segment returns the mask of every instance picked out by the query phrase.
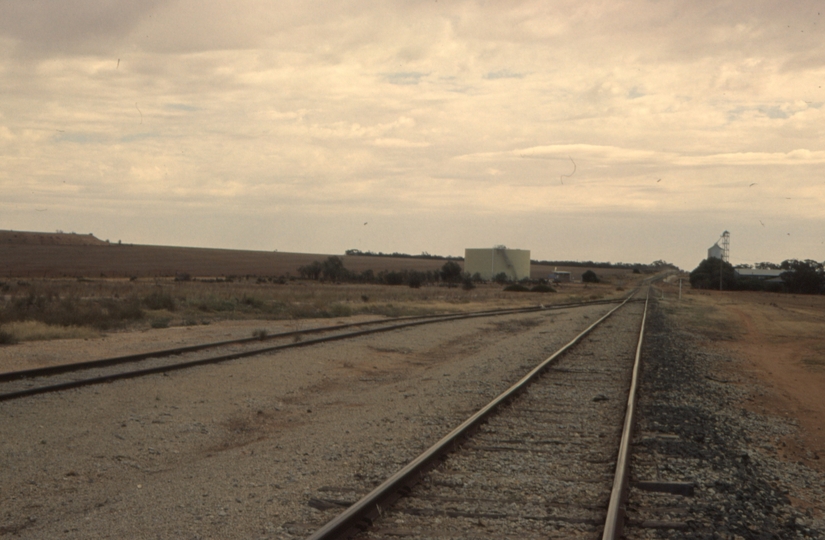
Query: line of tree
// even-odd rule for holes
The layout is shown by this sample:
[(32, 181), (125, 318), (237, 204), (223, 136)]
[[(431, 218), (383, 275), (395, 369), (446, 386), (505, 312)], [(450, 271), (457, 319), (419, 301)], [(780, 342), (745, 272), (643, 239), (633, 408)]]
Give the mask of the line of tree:
[(752, 268), (748, 265), (739, 265), (735, 268), (729, 263), (717, 258), (709, 258), (704, 260), (690, 274), (690, 283), (693, 288), (702, 289), (719, 289), (721, 280), (721, 288), (725, 290), (741, 290), (779, 292), (799, 294), (825, 294), (825, 264), (810, 259), (806, 260), (788, 259), (779, 264), (764, 262), (755, 264), (756, 269), (771, 270), (782, 270), (778, 280), (757, 278), (749, 276), (737, 276), (736, 268)]
[(650, 264), (636, 263), (627, 263), (619, 262), (615, 263), (607, 262), (581, 261), (561, 261), (531, 260), (531, 264), (551, 266), (586, 268), (619, 269), (638, 271), (637, 273), (655, 273), (667, 269), (679, 270), (676, 266), (663, 260), (654, 261)]
[(432, 255), (425, 251), (418, 255), (414, 255), (403, 253), (394, 252), (392, 253), (386, 253), (380, 252), (376, 253), (371, 251), (361, 251), (357, 249), (349, 249), (345, 251), (345, 255), (352, 256), (390, 257), (395, 258), (429, 259), (438, 260), (450, 260), (461, 261), (465, 258), (458, 256), (450, 256)]
[(464, 275), (462, 267), (455, 261), (449, 260), (438, 270), (421, 271), (417, 270), (387, 270), (375, 272), (370, 268), (359, 273), (346, 269), (342, 258), (337, 256), (331, 256), (322, 262), (316, 261), (298, 268), (299, 276), (304, 279), (329, 281), (334, 282), (369, 283), (375, 283), (391, 285), (408, 285), (413, 288), (417, 288), (424, 284), (436, 283), (459, 284), (469, 277)]

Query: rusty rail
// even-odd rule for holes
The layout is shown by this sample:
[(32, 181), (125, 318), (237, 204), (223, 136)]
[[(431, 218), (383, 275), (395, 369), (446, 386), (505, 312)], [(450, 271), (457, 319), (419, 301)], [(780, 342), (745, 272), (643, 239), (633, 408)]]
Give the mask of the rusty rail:
[(618, 454), (615, 475), (603, 533), (602, 540), (616, 540), (621, 536), (625, 514), (625, 506), (628, 490), (628, 473), (630, 452), (629, 448), (631, 443), (633, 427), (635, 422), (636, 391), (638, 386), (641, 366), (641, 352), (650, 293), (648, 288), (636, 352), (621, 441)]
[(618, 306), (614, 308), (533, 369), (507, 390), (473, 415), (414, 460), (386, 480), (366, 496), (348, 508), (310, 536), (306, 540), (338, 540), (348, 538), (369, 527), (376, 518), (399, 498), (410, 492), (413, 486), (418, 483), (425, 473), (435, 467), (450, 452), (477, 429), (489, 416), (498, 410), (500, 406), (510, 401), (523, 390), (539, 375), (601, 323), (632, 299), (632, 293)]

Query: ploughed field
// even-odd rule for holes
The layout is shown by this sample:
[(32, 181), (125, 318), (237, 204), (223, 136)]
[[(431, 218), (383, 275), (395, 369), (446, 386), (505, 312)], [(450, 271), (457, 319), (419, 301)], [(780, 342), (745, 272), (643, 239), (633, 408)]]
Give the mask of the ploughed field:
[[(331, 254), (316, 254), (144, 245), (122, 244), (103, 241), (91, 235), (0, 231), (0, 278), (39, 277), (167, 277), (184, 274), (198, 277), (237, 276), (253, 276), (266, 277), (297, 276), (299, 267), (323, 261)], [(447, 260), (403, 257), (352, 256), (340, 255), (346, 269), (356, 273), (371, 270), (376, 273), (383, 271), (438, 271)], [(571, 272), (575, 280), (590, 267), (555, 267), (544, 265), (531, 265), (531, 279), (543, 278), (555, 269)], [(592, 268), (598, 275), (613, 278), (627, 274), (626, 270)]]

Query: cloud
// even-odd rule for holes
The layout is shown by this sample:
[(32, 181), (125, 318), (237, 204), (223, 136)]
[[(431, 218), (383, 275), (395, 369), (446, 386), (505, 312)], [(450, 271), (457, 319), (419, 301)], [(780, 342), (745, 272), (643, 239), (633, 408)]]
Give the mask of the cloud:
[[(461, 2), (290, 2), (159, 0), (137, 4), (102, 0), (81, 0), (67, 4), (0, 0), (0, 76), (4, 82), (0, 116), (0, 186), (4, 194), (2, 217), (15, 227), (10, 208), (60, 196), (69, 184), (77, 213), (60, 206), (71, 219), (106, 221), (130, 204), (173, 221), (183, 205), (194, 213), (180, 216), (203, 224), (220, 215), (219, 234), (198, 226), (199, 245), (227, 237), (237, 221), (288, 211), (295, 222), (308, 223), (322, 213), (332, 226), (356, 212), (410, 215), (429, 222), (437, 212), (463, 224), (461, 230), (519, 235), (518, 216), (528, 213), (544, 227), (555, 214), (580, 222), (609, 214), (645, 221), (667, 213), (672, 227), (689, 230), (685, 215), (707, 224), (720, 215), (776, 214), (783, 197), (807, 198), (800, 217), (819, 224), (824, 211), (821, 135), (825, 46), (818, 41), (818, 4), (808, 0), (782, 6), (768, 1), (624, 2), (571, 1)], [(403, 250), (409, 235), (389, 223), (384, 250)], [(317, 244), (300, 247), (306, 251), (328, 249), (323, 231), (316, 231)], [(464, 235), (439, 234), (431, 241), (464, 244)], [(596, 249), (613, 248), (573, 232), (577, 240)], [(578, 169), (562, 186), (558, 177), (571, 172), (571, 157)], [(308, 237), (284, 232), (297, 247)], [(496, 227), (485, 228), (498, 216), (507, 216)], [(182, 243), (171, 237), (148, 242)]]

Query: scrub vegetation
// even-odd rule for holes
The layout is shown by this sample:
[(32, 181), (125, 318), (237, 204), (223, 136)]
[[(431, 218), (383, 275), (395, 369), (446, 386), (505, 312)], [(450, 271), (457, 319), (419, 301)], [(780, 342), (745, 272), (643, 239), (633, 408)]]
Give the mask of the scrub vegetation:
[[(384, 283), (346, 283), (307, 279), (264, 279), (254, 276), (182, 280), (173, 278), (91, 279), (36, 279), (0, 281), (0, 346), (23, 341), (47, 339), (91, 338), (115, 331), (200, 325), (222, 320), (293, 320), (313, 318), (338, 318), (358, 315), (395, 316), (432, 314), (547, 303), (547, 296), (513, 295), (499, 284), (473, 280), (450, 267), (446, 273), (405, 286), (393, 285), (385, 279)], [(613, 286), (605, 284), (604, 290), (596, 291), (592, 287), (585, 293), (576, 285), (568, 285), (562, 294), (553, 294), (553, 301), (566, 302), (580, 299), (622, 294)], [(525, 283), (535, 292), (552, 292), (552, 287)], [(409, 273), (399, 272), (403, 284)]]

